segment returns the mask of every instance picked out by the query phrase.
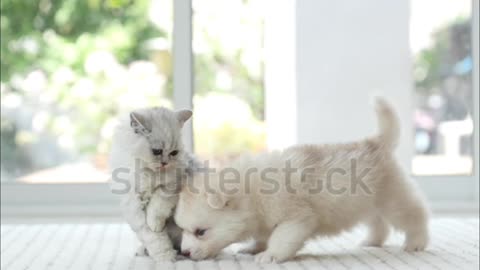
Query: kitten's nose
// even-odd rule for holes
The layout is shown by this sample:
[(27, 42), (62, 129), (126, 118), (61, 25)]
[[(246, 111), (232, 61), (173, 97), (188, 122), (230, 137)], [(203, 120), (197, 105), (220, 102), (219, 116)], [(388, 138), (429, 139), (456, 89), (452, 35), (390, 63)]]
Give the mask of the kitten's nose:
[(165, 166), (169, 163), (165, 162), (161, 162), (162, 167), (163, 166)]
[(186, 257), (190, 257), (190, 251), (186, 250), (184, 251), (182, 251), (181, 254)]
[(162, 154), (163, 150), (162, 152), (162, 149), (152, 149), (152, 151), (153, 155), (157, 156)]

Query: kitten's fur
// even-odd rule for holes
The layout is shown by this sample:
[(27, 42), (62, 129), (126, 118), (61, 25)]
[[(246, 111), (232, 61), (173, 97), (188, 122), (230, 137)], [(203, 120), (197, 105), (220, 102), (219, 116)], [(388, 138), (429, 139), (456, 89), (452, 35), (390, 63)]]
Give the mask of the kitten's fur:
[[(358, 142), (346, 144), (320, 145), (302, 145), (290, 147), (282, 152), (275, 152), (234, 162), (229, 168), (230, 173), (233, 167), (238, 173), (239, 181), (232, 181), (232, 173), (223, 174), (196, 174), (191, 184), (184, 186), (181, 192), (175, 215), (176, 222), (183, 230), (182, 245), (182, 253), (189, 254), (192, 259), (202, 259), (214, 256), (227, 245), (253, 237), (257, 243), (256, 249), (251, 251), (258, 253), (255, 258), (257, 262), (279, 262), (291, 259), (307, 240), (317, 236), (333, 236), (350, 229), (359, 223), (366, 223), (369, 228), (369, 234), (365, 241), (365, 245), (378, 246), (382, 245), (388, 236), (390, 225), (405, 233), (405, 250), (410, 251), (424, 250), (428, 242), (428, 211), (423, 198), (415, 186), (404, 174), (398, 165), (393, 153), (399, 137), (399, 126), (398, 119), (390, 105), (382, 99), (377, 99), (376, 108), (380, 129), (379, 134)], [(366, 172), (363, 177), (363, 182), (367, 189), (357, 184), (355, 191), (352, 187), (354, 176)], [(285, 173), (286, 162), (291, 162), (291, 168), (300, 169), (289, 176)]]
[[(183, 125), (192, 115), (191, 111), (185, 110), (174, 112), (165, 108), (153, 107), (155, 108), (141, 109), (133, 112), (127, 117), (122, 118), (114, 134), (111, 153), (110, 164), (112, 171), (112, 190), (124, 192), (122, 203), (124, 216), (142, 244), (137, 254), (142, 255), (147, 253), (157, 261), (174, 260), (177, 252), (173, 248), (178, 249), (181, 239), (181, 231), (173, 221), (172, 215), (178, 199), (178, 193), (181, 183), (186, 176), (194, 171), (196, 167), (196, 163), (193, 157), (185, 151), (182, 142), (181, 130)], [(128, 179), (129, 186), (125, 192), (126, 186), (117, 178)], [(126, 168), (128, 172), (122, 171)]]

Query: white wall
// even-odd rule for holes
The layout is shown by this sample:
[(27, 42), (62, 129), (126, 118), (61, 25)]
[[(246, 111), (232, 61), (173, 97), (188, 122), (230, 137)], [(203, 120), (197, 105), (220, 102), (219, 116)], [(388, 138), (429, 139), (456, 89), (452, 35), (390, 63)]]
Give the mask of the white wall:
[[(285, 115), (293, 115), (296, 121), (288, 121), (280, 127), (268, 128), (268, 141), (277, 140), (285, 130), (296, 130), (295, 143), (322, 143), (343, 142), (362, 138), (375, 132), (376, 128), (376, 120), (369, 102), (372, 93), (384, 95), (397, 107), (401, 114), (403, 131), (399, 153), (404, 166), (410, 168), (409, 162), (412, 151), (411, 97), (412, 85), (408, 30), (409, 24), (409, 1), (366, 0), (358, 1), (336, 0), (297, 0), (291, 16), (295, 26), (293, 30), (296, 42), (291, 51), (285, 51), (276, 57), (293, 58), (296, 72), (287, 76), (283, 74), (275, 76), (275, 69), (279, 69), (277, 63), (272, 71), (272, 64), (266, 61), (267, 85), (267, 121), (280, 122)], [(269, 80), (277, 80), (276, 85), (287, 85), (278, 81), (295, 80), (295, 85), (288, 93), (295, 96), (290, 102), (283, 103), (281, 108), (268, 110), (269, 104), (286, 98), (285, 89), (280, 90), (269, 88)], [(267, 44), (266, 52), (276, 43), (270, 40)], [(287, 139), (282, 147), (290, 144)]]

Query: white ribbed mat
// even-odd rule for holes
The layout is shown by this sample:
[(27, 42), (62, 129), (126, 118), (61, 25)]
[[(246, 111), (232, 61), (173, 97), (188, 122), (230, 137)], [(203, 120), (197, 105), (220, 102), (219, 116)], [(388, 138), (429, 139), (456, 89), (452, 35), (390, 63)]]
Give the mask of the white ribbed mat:
[(479, 218), (437, 218), (431, 221), (431, 243), (426, 252), (408, 253), (402, 251), (401, 246), (404, 238), (399, 234), (392, 234), (384, 248), (362, 248), (357, 245), (364, 238), (364, 230), (358, 229), (335, 238), (310, 241), (295, 260), (278, 265), (256, 265), (252, 256), (238, 254), (233, 256), (234, 247), (230, 248), (223, 254), (214, 260), (196, 262), (185, 260), (174, 263), (157, 264), (145, 257), (135, 257), (134, 253), (138, 243), (130, 229), (124, 224), (107, 223), (59, 224), (1, 224), (1, 269), (106, 269), (179, 269), (205, 270), (218, 269), (284, 269), (422, 269), (479, 269)]

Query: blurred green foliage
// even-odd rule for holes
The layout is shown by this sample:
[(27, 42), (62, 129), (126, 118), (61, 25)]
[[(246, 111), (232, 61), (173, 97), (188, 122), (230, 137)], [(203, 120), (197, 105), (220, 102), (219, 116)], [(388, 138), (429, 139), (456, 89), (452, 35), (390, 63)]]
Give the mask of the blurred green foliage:
[(31, 0), (27, 1), (1, 0), (1, 77), (2, 81), (8, 81), (11, 76), (17, 73), (23, 73), (35, 69), (41, 69), (48, 73), (53, 72), (60, 65), (67, 65), (80, 74), (83, 70), (83, 64), (88, 53), (96, 49), (111, 50), (121, 63), (127, 63), (135, 59), (146, 59), (147, 55), (141, 46), (142, 42), (151, 38), (165, 35), (165, 31), (153, 26), (146, 15), (149, 7), (149, 1), (143, 0), (132, 1), (120, 0)]
[[(0, 54), (2, 109), (1, 144), (2, 178), (12, 178), (29, 172), (86, 156), (105, 155), (108, 151), (115, 117), (119, 114), (139, 107), (159, 105), (171, 107), (172, 85), (170, 66), (171, 56), (172, 0), (31, 0), (25, 1), (1, 0), (1, 49)], [(263, 119), (262, 28), (261, 16), (252, 14), (258, 8), (255, 1), (234, 0), (228, 3), (218, 0), (207, 5), (199, 0), (194, 2), (194, 41), (201, 41), (207, 50), (195, 51), (195, 138), (196, 152), (208, 157), (239, 153), (244, 150), (262, 150), (265, 144)], [(227, 117), (216, 109), (219, 102), (226, 109), (237, 107), (242, 109)]]
[[(472, 83), (473, 61), (471, 42), (472, 32), (472, 22), (470, 17), (460, 17), (443, 25), (433, 32), (431, 44), (422, 50), (416, 55), (414, 63), (415, 96), (416, 108), (415, 127), (418, 133), (417, 137), (418, 141), (417, 153), (424, 154), (443, 155), (445, 151), (440, 139), (444, 135), (438, 130), (444, 122), (453, 121), (462, 121), (468, 119), (473, 111), (473, 87)], [(473, 140), (472, 136), (465, 136), (459, 142), (462, 155), (472, 155), (473, 149), (472, 144)]]
[(455, 66), (463, 60), (471, 59), (471, 22), (470, 18), (460, 17), (453, 21), (448, 23), (433, 33), (431, 46), (424, 49), (415, 57), (415, 81), (418, 91), (431, 92), (439, 91), (446, 78), (454, 76), (460, 79), (469, 80), (471, 77), (471, 72), (466, 72), (460, 73), (455, 71)]

